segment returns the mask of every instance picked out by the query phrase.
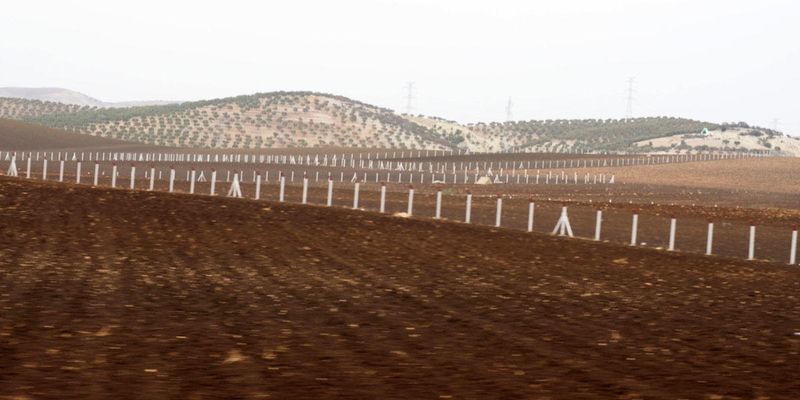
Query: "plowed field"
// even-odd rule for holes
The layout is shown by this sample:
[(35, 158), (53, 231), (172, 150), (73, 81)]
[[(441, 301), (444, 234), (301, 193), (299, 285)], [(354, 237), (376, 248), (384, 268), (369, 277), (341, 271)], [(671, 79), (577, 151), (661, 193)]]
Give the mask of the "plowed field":
[(792, 399), (800, 392), (800, 270), (794, 266), (683, 254), (424, 219), (402, 218), (346, 209), (79, 186), (1, 178), (0, 183), (0, 398), (47, 399), (139, 398), (143, 399), (364, 398), (577, 399), (693, 398)]

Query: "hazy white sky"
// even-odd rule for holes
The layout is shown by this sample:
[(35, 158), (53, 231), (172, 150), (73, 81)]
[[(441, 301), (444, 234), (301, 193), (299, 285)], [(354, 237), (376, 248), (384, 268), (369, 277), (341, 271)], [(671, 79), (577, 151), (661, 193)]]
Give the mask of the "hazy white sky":
[(625, 114), (627, 77), (635, 76), (634, 116), (674, 115), (719, 122), (736, 120), (771, 127), (778, 118), (778, 129), (800, 136), (800, 3), (795, 0), (486, 0), (426, 0), (158, 1), (27, 1), (6, 1), (0, 14), (0, 86), (65, 87), (108, 101), (159, 99), (193, 100), (277, 90), (310, 90), (344, 95), (358, 100), (403, 111), (406, 82), (415, 82), (413, 112), (465, 121), (504, 120), (507, 98), (512, 97), (514, 119), (621, 117)]

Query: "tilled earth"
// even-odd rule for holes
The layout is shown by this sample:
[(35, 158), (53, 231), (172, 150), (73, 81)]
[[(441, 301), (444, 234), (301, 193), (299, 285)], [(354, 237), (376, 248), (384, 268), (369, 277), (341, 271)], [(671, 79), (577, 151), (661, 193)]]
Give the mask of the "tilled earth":
[(797, 398), (800, 382), (800, 267), (680, 254), (447, 222), (401, 218), (352, 210), (245, 200), (45, 184), (3, 178), (0, 182), (0, 399), (186, 398), (191, 399), (281, 398), (442, 398), (663, 399)]

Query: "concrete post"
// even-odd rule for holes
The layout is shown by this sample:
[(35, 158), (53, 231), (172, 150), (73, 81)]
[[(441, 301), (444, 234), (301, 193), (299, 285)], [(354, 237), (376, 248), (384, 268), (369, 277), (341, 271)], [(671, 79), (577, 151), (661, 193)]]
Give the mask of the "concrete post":
[(594, 240), (596, 241), (600, 241), (601, 239), (602, 217), (603, 211), (599, 208), (596, 212), (596, 216), (595, 231)]
[(386, 212), (385, 211), (386, 191), (386, 184), (382, 182), (381, 184), (380, 191), (380, 202), (379, 211), (382, 213)]
[(356, 181), (354, 185), (354, 190), (353, 207), (354, 209), (358, 209), (359, 204), (359, 200), (360, 182)]
[(307, 204), (308, 187), (309, 181), (306, 173), (304, 171), (303, 180), (303, 187), (302, 191), (301, 204)]
[(285, 196), (285, 186), (286, 178), (281, 172), (280, 177), (279, 198), (279, 202), (284, 202)]
[(713, 243), (714, 229), (714, 225), (713, 221), (709, 220), (708, 223), (707, 237), (706, 250), (706, 255), (712, 255)]
[(472, 195), (471, 191), (468, 190), (467, 192), (465, 210), (465, 223), (469, 224), (470, 222), (471, 224), (471, 217), (472, 199)]
[(434, 218), (436, 219), (440, 219), (441, 217), (441, 210), (442, 192), (440, 188), (437, 188), (436, 197), (435, 210), (435, 214)]
[(790, 254), (789, 265), (794, 265), (796, 262), (797, 245), (798, 237), (798, 232), (796, 224), (792, 226)]
[(216, 181), (217, 173), (215, 169), (212, 169), (211, 175), (210, 186), (210, 195), (215, 195)]
[(329, 174), (328, 178), (327, 195), (327, 201), (326, 205), (329, 207), (333, 206), (332, 205), (333, 195), (333, 179), (331, 175)]
[(132, 165), (131, 167), (130, 178), (130, 187), (129, 187), (132, 191), (135, 187), (135, 183), (136, 169), (135, 165)]
[(755, 239), (756, 231), (755, 224), (752, 220), (750, 223), (749, 233), (748, 252), (748, 260), (754, 260)]
[(495, 227), (500, 227), (501, 225), (502, 211), (502, 199), (501, 195), (498, 195), (496, 202), (496, 212)]
[(409, 217), (413, 215), (413, 206), (414, 194), (414, 190), (413, 186), (409, 186), (408, 198), (408, 202), (407, 213)]
[(260, 172), (256, 172), (255, 195), (255, 200), (260, 200), (260, 195), (262, 178)]
[(674, 251), (675, 247), (676, 224), (676, 218), (673, 216), (670, 221), (669, 242), (668, 247), (668, 251)]

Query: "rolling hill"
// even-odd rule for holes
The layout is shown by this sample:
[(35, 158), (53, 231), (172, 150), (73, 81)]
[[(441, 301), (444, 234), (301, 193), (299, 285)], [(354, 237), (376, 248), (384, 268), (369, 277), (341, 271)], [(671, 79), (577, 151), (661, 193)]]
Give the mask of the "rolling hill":
[(0, 97), (18, 98), (29, 100), (37, 100), (45, 102), (52, 102), (72, 105), (108, 108), (171, 104), (176, 103), (175, 101), (165, 101), (161, 100), (149, 101), (111, 102), (106, 102), (76, 91), (62, 88), (54, 88), (2, 87), (0, 90)]
[[(771, 130), (749, 126), (745, 123), (721, 124), (671, 117), (654, 117), (623, 119), (542, 120), (464, 124), (435, 117), (406, 115), (336, 95), (312, 92), (268, 92), (227, 98), (170, 104), (118, 108), (74, 105), (47, 101), (0, 97), (0, 117), (16, 119), (94, 136), (165, 146), (237, 149), (330, 146), (429, 149), (466, 149), (473, 152), (528, 151), (560, 152), (575, 151), (617, 152), (679, 152), (705, 150), (767, 150), (800, 155), (800, 141)], [(735, 131), (758, 140), (732, 140), (726, 137)]]
[(124, 149), (132, 151), (141, 148), (146, 148), (142, 144), (123, 141), (114, 139), (84, 135), (79, 135), (72, 132), (27, 123), (22, 121), (0, 118), (0, 149), (27, 150), (62, 149), (68, 149), (72, 148), (86, 150), (95, 148), (107, 150), (114, 149)]

